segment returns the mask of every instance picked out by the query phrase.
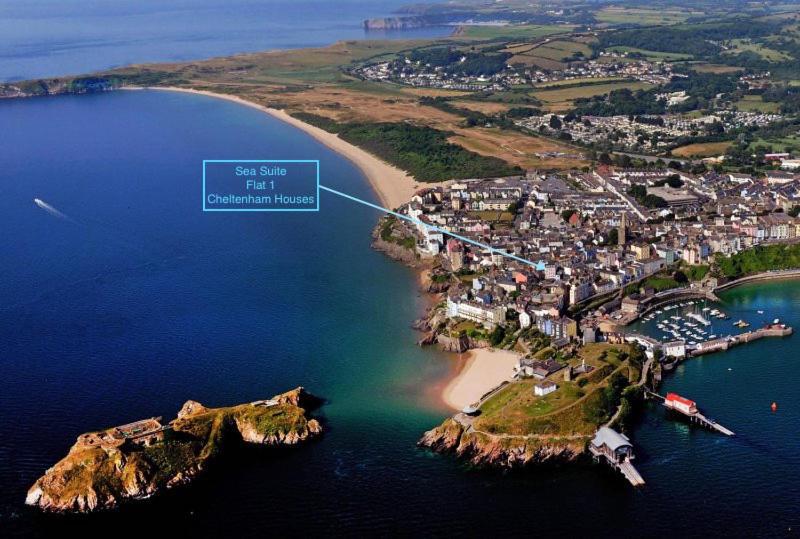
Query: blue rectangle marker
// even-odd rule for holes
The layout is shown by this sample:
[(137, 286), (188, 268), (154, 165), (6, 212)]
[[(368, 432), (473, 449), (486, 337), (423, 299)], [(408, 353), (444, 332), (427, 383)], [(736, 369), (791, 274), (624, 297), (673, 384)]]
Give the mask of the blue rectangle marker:
[(252, 212), (297, 211), (319, 211), (319, 160), (203, 160), (203, 211)]

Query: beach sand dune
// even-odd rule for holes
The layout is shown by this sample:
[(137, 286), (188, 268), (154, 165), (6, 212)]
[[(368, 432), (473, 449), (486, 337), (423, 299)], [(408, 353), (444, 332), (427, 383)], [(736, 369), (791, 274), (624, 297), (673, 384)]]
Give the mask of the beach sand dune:
[(483, 395), (503, 382), (511, 379), (514, 373), (513, 369), (519, 358), (519, 354), (510, 351), (491, 349), (478, 349), (467, 352), (464, 366), (459, 374), (444, 388), (442, 396), (445, 403), (453, 409), (460, 410), (466, 406), (478, 401)]
[[(301, 121), (280, 110), (263, 106), (236, 96), (220, 94), (208, 91), (174, 87), (152, 87), (147, 90), (162, 90), (198, 94), (234, 102), (257, 109), (297, 128), (305, 132), (354, 163), (364, 174), (383, 205), (390, 209), (394, 209), (408, 202), (420, 185), (415, 179), (402, 170), (389, 164), (377, 157), (341, 139), (336, 135)], [(280, 159), (281, 156), (264, 156), (264, 159)], [(317, 156), (307, 156), (311, 160)], [(324, 169), (321, 177), (324, 182)], [(142, 89), (140, 88), (125, 88), (129, 89)]]

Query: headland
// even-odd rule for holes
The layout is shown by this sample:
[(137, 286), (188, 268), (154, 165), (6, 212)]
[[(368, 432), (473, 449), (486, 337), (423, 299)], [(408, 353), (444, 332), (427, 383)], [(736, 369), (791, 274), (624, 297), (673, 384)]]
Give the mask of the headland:
[(162, 492), (193, 481), (237, 442), (241, 442), (269, 447), (292, 446), (318, 436), (323, 431), (320, 422), (308, 416), (308, 410), (318, 404), (318, 400), (300, 388), (267, 399), (223, 408), (208, 408), (195, 401), (187, 401), (172, 421), (163, 425), (160, 417), (154, 417), (103, 430), (81, 434), (66, 456), (47, 471), (28, 491), (26, 504), (52, 513), (85, 513), (114, 508), (125, 502), (152, 497)]

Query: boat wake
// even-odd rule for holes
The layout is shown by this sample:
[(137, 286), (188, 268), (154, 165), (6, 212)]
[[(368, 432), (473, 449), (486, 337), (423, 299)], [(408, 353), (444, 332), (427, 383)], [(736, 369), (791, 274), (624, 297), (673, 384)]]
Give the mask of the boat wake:
[(44, 210), (51, 215), (58, 218), (72, 222), (75, 221), (65, 214), (44, 201), (38, 198), (34, 198), (34, 203), (40, 208)]

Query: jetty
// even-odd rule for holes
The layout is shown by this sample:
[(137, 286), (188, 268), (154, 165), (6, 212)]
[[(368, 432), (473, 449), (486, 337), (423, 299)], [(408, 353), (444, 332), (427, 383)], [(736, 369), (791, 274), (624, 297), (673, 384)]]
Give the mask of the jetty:
[(685, 416), (692, 422), (718, 432), (727, 436), (735, 436), (734, 432), (702, 414), (698, 409), (696, 402), (681, 396), (675, 393), (668, 393), (665, 397), (651, 391), (647, 391), (645, 396), (656, 399), (661, 400), (664, 407), (668, 409), (679, 413)]
[(613, 468), (619, 471), (634, 486), (641, 486), (645, 484), (644, 480), (631, 462), (634, 458), (632, 442), (626, 436), (604, 425), (597, 432), (589, 444), (588, 449), (596, 462), (603, 460)]
[(690, 351), (690, 355), (695, 356), (726, 350), (734, 346), (755, 341), (767, 337), (783, 337), (791, 335), (793, 331), (792, 327), (779, 323), (772, 323), (762, 328), (732, 336), (706, 341), (698, 344)]

